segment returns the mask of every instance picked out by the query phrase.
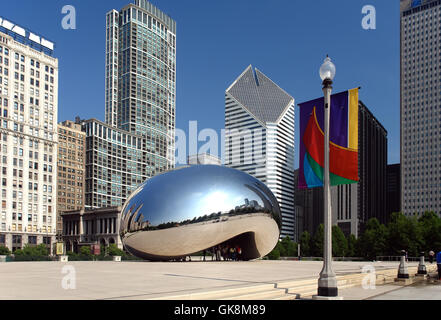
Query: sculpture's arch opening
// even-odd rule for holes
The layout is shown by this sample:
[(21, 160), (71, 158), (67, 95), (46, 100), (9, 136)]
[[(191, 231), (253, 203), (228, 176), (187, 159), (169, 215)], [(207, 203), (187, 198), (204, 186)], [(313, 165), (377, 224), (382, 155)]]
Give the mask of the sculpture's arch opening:
[(248, 233), (241, 234), (221, 244), (221, 246), (236, 247), (240, 247), (242, 251), (242, 260), (246, 261), (256, 259), (260, 257), (260, 254), (256, 247), (255, 234), (254, 232), (246, 232)]

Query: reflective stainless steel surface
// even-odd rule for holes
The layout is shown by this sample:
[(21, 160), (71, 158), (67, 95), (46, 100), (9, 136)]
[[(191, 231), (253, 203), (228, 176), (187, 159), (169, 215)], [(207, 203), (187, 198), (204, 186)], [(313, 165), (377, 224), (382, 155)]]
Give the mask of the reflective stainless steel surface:
[(126, 249), (135, 255), (148, 260), (171, 260), (209, 249), (220, 244), (237, 245), (241, 247), (243, 260), (250, 260), (265, 256), (275, 247), (280, 236), (281, 218), (279, 205), (273, 194), (266, 185), (248, 174), (229, 168), (211, 165), (204, 165), (181, 168), (159, 175), (143, 183), (127, 200), (122, 210), (120, 235)]

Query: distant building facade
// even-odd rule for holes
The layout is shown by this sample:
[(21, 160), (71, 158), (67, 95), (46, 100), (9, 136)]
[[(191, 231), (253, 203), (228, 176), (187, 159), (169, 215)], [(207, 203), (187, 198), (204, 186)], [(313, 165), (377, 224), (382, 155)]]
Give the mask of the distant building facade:
[(439, 85), (441, 81), (441, 62), (439, 58), (440, 48), (441, 0), (422, 0), (418, 1), (400, 0), (401, 68), (401, 200), (401, 209), (406, 216), (418, 216), (430, 210), (441, 216), (441, 134), (440, 130), (441, 116), (441, 95)]
[(401, 164), (394, 164), (392, 165), (388, 165), (387, 170), (387, 201), (386, 199), (387, 207), (387, 212), (388, 218), (393, 213), (401, 212)]
[(0, 175), (1, 185), (0, 200), (1, 204), (0, 227), (0, 246), (5, 246), (14, 251), (27, 245), (34, 246), (45, 243), (52, 252), (52, 246), (55, 241), (57, 205), (56, 200), (57, 178), (57, 146), (58, 142), (57, 129), (58, 105), (58, 59), (53, 56), (54, 44), (43, 37), (8, 20), (0, 17)]
[(82, 129), (85, 133), (86, 137), (86, 176), (85, 205), (87, 209), (92, 209), (123, 206), (125, 201), (134, 190), (151, 176), (154, 170), (154, 165), (149, 159), (147, 155), (145, 138), (113, 127), (95, 119), (91, 119), (82, 122)]
[(260, 71), (249, 66), (226, 91), (225, 118), (225, 165), (245, 172), (255, 177), (267, 185), (278, 200), (281, 208), (282, 218), (282, 237), (288, 236), (292, 239), (296, 240), (294, 197), (294, 99)]
[(65, 252), (72, 252), (79, 253), (80, 247), (83, 246), (89, 246), (95, 244), (99, 244), (106, 247), (111, 244), (115, 244), (122, 250), (122, 243), (119, 234), (120, 219), (122, 207), (112, 207), (110, 208), (103, 208), (91, 210), (80, 210), (61, 213), (63, 229), (62, 230), (62, 238), (65, 245)]
[(57, 189), (57, 234), (61, 234), (62, 228), (60, 213), (65, 211), (80, 210), (84, 209), (85, 205), (85, 157), (86, 135), (81, 129), (81, 124), (70, 121), (66, 121), (58, 124), (58, 135), (59, 139), (58, 150), (58, 166)]
[(388, 156), (387, 152), (388, 148), (387, 130), (364, 104), (360, 101), (359, 122), (359, 173), (360, 181), (358, 185), (358, 215), (361, 225), (360, 231), (363, 231), (363, 226), (370, 218), (377, 218), (382, 223), (386, 223), (388, 219), (386, 209), (386, 184)]
[[(331, 187), (332, 219), (334, 225), (338, 225), (346, 236), (352, 234), (358, 237), (364, 230), (364, 226), (370, 218), (377, 218), (381, 223), (385, 223), (389, 220), (386, 205), (387, 140), (387, 131), (364, 104), (360, 100), (359, 105), (359, 175), (360, 181), (356, 184)], [(323, 193), (323, 187), (313, 189), (296, 189), (296, 205), (303, 207), (304, 212), (303, 229), (313, 234), (324, 220)]]
[(166, 14), (146, 0), (135, 0), (119, 11), (113, 10), (106, 14), (106, 107), (105, 112), (106, 123), (110, 126), (127, 131), (134, 135), (145, 137), (147, 156), (146, 160), (150, 163), (152, 173), (150, 177), (174, 168), (175, 162), (175, 145), (176, 75), (176, 22)]
[(188, 157), (188, 164), (191, 165), (221, 165), (221, 159), (212, 155), (204, 153), (204, 154), (193, 155)]
[(175, 151), (176, 67), (176, 22), (163, 12), (145, 0), (135, 0), (119, 11), (113, 10), (106, 14), (106, 44), (105, 123), (95, 119), (82, 121), (82, 129), (86, 135), (86, 178), (85, 205), (87, 209), (93, 209), (122, 206), (131, 193), (141, 184), (150, 178), (174, 168), (175, 164)]

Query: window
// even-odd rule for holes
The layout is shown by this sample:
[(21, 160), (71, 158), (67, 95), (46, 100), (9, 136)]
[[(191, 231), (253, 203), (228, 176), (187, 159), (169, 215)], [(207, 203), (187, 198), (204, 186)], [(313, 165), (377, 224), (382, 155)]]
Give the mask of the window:
[(36, 245), (37, 243), (37, 237), (35, 236), (29, 236), (28, 239), (28, 243), (31, 245)]

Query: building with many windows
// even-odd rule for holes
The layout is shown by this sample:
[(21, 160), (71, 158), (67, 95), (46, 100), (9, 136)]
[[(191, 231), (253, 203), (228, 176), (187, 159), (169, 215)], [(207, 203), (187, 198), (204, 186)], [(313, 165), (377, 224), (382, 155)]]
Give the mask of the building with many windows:
[(225, 165), (245, 172), (255, 177), (267, 185), (279, 201), (282, 217), (282, 237), (288, 236), (292, 239), (297, 240), (296, 234), (294, 202), (294, 99), (260, 71), (249, 66), (226, 91), (225, 120), (226, 124), (225, 145)]
[(81, 124), (70, 121), (66, 121), (58, 124), (58, 137), (59, 141), (58, 148), (58, 161), (57, 204), (57, 233), (60, 234), (62, 230), (61, 218), (60, 216), (61, 212), (84, 209), (85, 205), (85, 155), (86, 135), (81, 129)]
[(176, 82), (176, 22), (146, 0), (136, 0), (131, 4), (127, 5), (119, 11), (113, 10), (108, 13), (106, 19), (106, 123), (111, 126), (145, 137), (146, 147), (146, 160), (153, 165), (152, 176), (174, 168), (175, 162), (175, 150), (174, 146), (175, 132)]
[[(386, 179), (387, 165), (387, 131), (361, 100), (359, 106), (359, 183), (355, 184), (331, 187), (332, 221), (334, 225), (338, 225), (346, 236), (352, 234), (357, 237), (363, 232), (365, 224), (372, 218), (376, 218), (382, 223), (388, 222)], [(296, 189), (296, 205), (303, 209), (303, 228), (299, 228), (302, 232), (306, 230), (311, 234), (315, 233), (318, 227), (324, 220), (324, 211), (323, 188), (313, 189)]]
[(174, 168), (175, 162), (174, 148), (175, 130), (176, 60), (176, 22), (146, 0), (136, 0), (131, 4), (127, 5), (119, 11), (113, 10), (106, 14), (106, 42), (105, 123), (95, 119), (80, 122), (86, 136), (85, 209), (92, 209), (122, 206), (131, 193), (147, 179)]
[(441, 79), (441, 36), (440, 32), (441, 24), (441, 0), (423, 0), (417, 1), (401, 0), (401, 96), (401, 208), (404, 214), (408, 216), (420, 215), (430, 210), (440, 215), (441, 209), (441, 95), (440, 89)]
[(0, 18), (0, 176), (1, 184), (0, 246), (5, 246), (12, 250), (20, 249), (28, 244), (32, 246), (44, 243), (50, 248), (55, 239), (56, 219), (57, 145), (58, 75), (58, 60), (53, 57), (54, 44), (43, 37), (4, 18)]
[(142, 183), (152, 176), (154, 171), (154, 159), (148, 158), (145, 137), (132, 134), (124, 130), (121, 130), (95, 119), (91, 119), (82, 122), (82, 129), (85, 133), (86, 137), (86, 176), (85, 205), (87, 209), (91, 209), (122, 206), (130, 194)]

